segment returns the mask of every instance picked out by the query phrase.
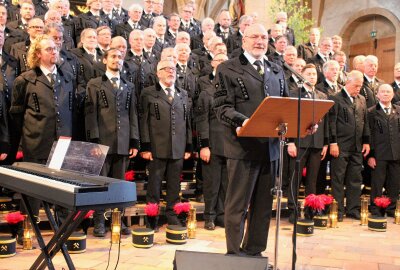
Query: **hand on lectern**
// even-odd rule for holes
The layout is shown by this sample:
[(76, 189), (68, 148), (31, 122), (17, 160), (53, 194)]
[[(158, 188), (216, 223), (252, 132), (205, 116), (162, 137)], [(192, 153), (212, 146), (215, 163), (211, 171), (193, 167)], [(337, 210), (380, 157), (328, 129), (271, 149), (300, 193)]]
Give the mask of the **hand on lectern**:
[(237, 134), (238, 134), (241, 128), (242, 127), (245, 126), (249, 119), (245, 119), (247, 120), (243, 120), (245, 121), (243, 122), (241, 127), (238, 127), (236, 129)]

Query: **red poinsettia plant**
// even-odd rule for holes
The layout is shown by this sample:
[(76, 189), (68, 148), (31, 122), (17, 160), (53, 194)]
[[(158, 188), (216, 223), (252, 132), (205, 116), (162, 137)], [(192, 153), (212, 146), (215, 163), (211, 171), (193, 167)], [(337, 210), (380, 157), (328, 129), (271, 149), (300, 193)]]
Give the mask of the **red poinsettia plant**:
[(10, 231), (12, 235), (12, 237), (16, 237), (18, 229), (18, 225), (17, 224), (21, 222), (25, 219), (25, 216), (20, 213), (22, 212), (18, 211), (16, 212), (8, 213), (5, 217), (6, 220), (9, 225)]
[(155, 203), (148, 203), (145, 207), (145, 214), (150, 217), (153, 217), (158, 216), (159, 212), (159, 205)]
[(374, 200), (375, 205), (379, 207), (384, 209), (388, 207), (389, 206), (391, 202), (390, 198), (383, 196), (381, 197), (376, 197)]
[(176, 204), (175, 204), (173, 208), (175, 213), (177, 214), (179, 220), (181, 221), (182, 225), (186, 226), (188, 215), (189, 212), (191, 207), (190, 203), (186, 202), (180, 202)]
[(128, 170), (130, 171), (126, 171), (125, 176), (125, 180), (128, 181), (134, 181), (135, 179), (135, 171), (133, 170)]
[(22, 212), (18, 211), (16, 212), (8, 213), (5, 217), (6, 220), (8, 224), (17, 224), (25, 219), (25, 216), (20, 213)]
[(304, 208), (305, 206), (305, 216), (307, 219), (311, 219), (316, 215), (320, 216), (326, 214), (329, 210), (329, 206), (331, 205), (333, 201), (333, 197), (328, 195), (323, 194), (319, 195), (311, 194), (305, 198)]

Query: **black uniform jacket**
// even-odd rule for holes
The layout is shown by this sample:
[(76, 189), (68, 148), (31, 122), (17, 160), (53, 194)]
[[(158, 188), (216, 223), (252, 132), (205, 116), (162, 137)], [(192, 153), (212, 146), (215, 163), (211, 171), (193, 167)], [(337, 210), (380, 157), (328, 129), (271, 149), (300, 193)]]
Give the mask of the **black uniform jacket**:
[(13, 90), (13, 95), (11, 104), (10, 113), (19, 132), (22, 132), (22, 138), (21, 142), (24, 152), (24, 156), (36, 159), (47, 159), (53, 143), (60, 136), (68, 136), (74, 139), (80, 138), (81, 132), (80, 127), (83, 127), (77, 121), (84, 121), (78, 117), (82, 100), (84, 93), (77, 93), (75, 79), (72, 74), (58, 69), (58, 72), (54, 87), (52, 87), (49, 81), (40, 68), (35, 68), (23, 73), (15, 80)]
[(141, 94), (140, 109), (140, 130), (142, 145), (141, 151), (151, 151), (154, 158), (175, 159), (182, 159), (185, 152), (191, 151), (192, 137), (189, 101), (187, 91), (175, 87), (174, 101), (170, 102), (166, 94), (158, 82), (157, 84), (144, 89)]
[(330, 143), (336, 143), (339, 145), (340, 155), (350, 152), (361, 152), (362, 148), (362, 144), (369, 144), (370, 140), (370, 131), (367, 118), (367, 110), (365, 98), (359, 94), (354, 98), (354, 102), (353, 104), (344, 89), (343, 89), (335, 95), (328, 97), (335, 102), (329, 113)]
[(214, 109), (219, 120), (225, 124), (224, 151), (226, 157), (233, 159), (262, 160), (268, 160), (273, 161), (279, 159), (279, 147), (277, 139), (269, 138), (256, 138), (238, 137), (236, 134), (236, 128), (242, 126), (243, 121), (251, 116), (266, 96), (288, 96), (288, 92), (282, 68), (272, 62), (264, 60), (265, 73), (263, 78), (242, 53), (239, 57), (231, 59), (222, 63), (218, 66), (215, 80), (217, 90), (215, 94)]
[(224, 154), (223, 142), (224, 134), (224, 128), (223, 124), (219, 122), (216, 116), (212, 106), (216, 89), (213, 84), (208, 87), (204, 87), (201, 92), (195, 106), (194, 112), (195, 116), (196, 127), (198, 132), (199, 140), (199, 148), (209, 147), (213, 154), (223, 156)]
[(392, 105), (391, 114), (388, 116), (379, 104), (378, 104), (369, 108), (368, 113), (369, 124), (371, 132), (371, 149), (370, 156), (374, 157), (379, 160), (400, 160), (400, 106), (396, 105)]
[(139, 149), (139, 136), (138, 121), (136, 107), (136, 96), (134, 92), (134, 85), (120, 77), (120, 86), (117, 91), (113, 88), (111, 82), (104, 74), (103, 76), (90, 80), (87, 86), (86, 92), (87, 96), (85, 104), (85, 123), (87, 139), (90, 141), (95, 141), (101, 144), (109, 146), (108, 154), (129, 155), (129, 148), (134, 148)]
[[(328, 118), (328, 114), (326, 114), (322, 121), (318, 122), (318, 128), (315, 134), (305, 136), (305, 137), (300, 140), (300, 148), (311, 148), (322, 149), (324, 146), (329, 144), (329, 129), (328, 127), (329, 123)], [(327, 100), (327, 95), (316, 89), (315, 90), (314, 96), (306, 91), (304, 87), (298, 88), (290, 93), (291, 97), (298, 97), (299, 91), (301, 89), (301, 97), (311, 99), (313, 98), (323, 100)], [(297, 143), (297, 139), (292, 139), (291, 141)]]

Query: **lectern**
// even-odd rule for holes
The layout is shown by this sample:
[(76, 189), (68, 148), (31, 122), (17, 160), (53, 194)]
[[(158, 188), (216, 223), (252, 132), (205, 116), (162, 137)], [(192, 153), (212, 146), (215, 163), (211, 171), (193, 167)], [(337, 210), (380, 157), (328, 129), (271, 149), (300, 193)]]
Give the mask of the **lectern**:
[[(282, 191), (283, 153), (285, 142), (285, 138), (297, 138), (299, 133), (301, 138), (305, 137), (306, 135), (310, 134), (310, 128), (318, 123), (335, 103), (330, 100), (308, 99), (303, 99), (299, 102), (298, 98), (274, 97), (266, 97), (243, 127), (238, 131), (238, 136), (245, 137), (280, 137), (280, 149), (279, 176), (276, 181), (273, 191), (277, 198), (275, 248), (274, 253), (274, 270), (277, 270), (278, 260), (278, 250), (280, 222)], [(299, 106), (301, 109), (301, 115), (299, 112)], [(298, 134), (299, 126), (300, 129)]]

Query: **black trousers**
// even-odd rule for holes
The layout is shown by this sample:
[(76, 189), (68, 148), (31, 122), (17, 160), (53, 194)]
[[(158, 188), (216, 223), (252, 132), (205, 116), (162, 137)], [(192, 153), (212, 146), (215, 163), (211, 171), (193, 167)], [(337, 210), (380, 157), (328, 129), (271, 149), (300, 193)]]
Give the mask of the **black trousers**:
[[(332, 157), (331, 162), (331, 173), (332, 189), (332, 193), (335, 199), (338, 203), (338, 213), (344, 214), (345, 210), (344, 205), (344, 197), (346, 194), (346, 212), (352, 214), (359, 211), (360, 207), (361, 186), (362, 182), (362, 178), (361, 173), (363, 160), (362, 153), (350, 152), (352, 153), (342, 153), (336, 158)], [(345, 195), (344, 187), (346, 187), (346, 193)]]
[[(114, 154), (108, 154), (103, 165), (102, 169), (100, 174), (103, 176), (108, 177), (119, 179), (125, 179), (125, 173), (127, 169), (129, 163), (128, 162), (128, 157), (124, 155)], [(93, 215), (95, 225), (99, 223), (103, 223), (105, 222), (104, 218), (104, 214), (105, 210), (103, 209), (101, 210), (96, 210)]]
[(101, 171), (101, 175), (104, 176), (119, 179), (125, 179), (125, 173), (127, 169), (128, 165), (128, 157), (124, 155), (114, 154), (111, 154), (107, 155), (103, 166)]
[(174, 205), (180, 201), (179, 193), (180, 191), (180, 175), (182, 171), (183, 165), (183, 159), (167, 159), (153, 158), (153, 161), (149, 161), (149, 173), (146, 199), (147, 203), (159, 203), (160, 199), (161, 188), (162, 182), (165, 179), (167, 186), (167, 192), (166, 199), (167, 203), (166, 210), (166, 216), (169, 224), (174, 225), (179, 224), (177, 217), (173, 209)]
[(219, 155), (215, 155), (211, 154), (209, 164), (202, 161), (204, 200), (205, 204), (204, 217), (205, 220), (216, 220), (224, 221), (224, 203), (228, 181), (227, 176), (226, 158)]
[[(27, 199), (30, 206), (32, 210), (34, 216), (38, 218), (39, 216), (39, 212), (41, 205), (41, 203), (42, 201), (33, 197), (27, 196)], [(30, 158), (31, 157), (24, 157), (24, 162), (29, 162), (43, 164), (43, 165), (46, 164), (47, 160)], [(22, 214), (27, 214), (27, 211), (22, 202), (21, 200), (20, 210)]]
[(284, 198), (289, 196), (289, 187), (292, 180), (292, 177), (290, 167), (290, 161), (291, 157), (289, 155), (287, 151), (288, 146), (285, 144), (283, 152), (283, 162), (282, 181), (282, 189)]
[(10, 146), (8, 154), (6, 159), (0, 162), (0, 165), (12, 165), (16, 160), (16, 154), (17, 154), (20, 142), (17, 138), (20, 138), (20, 134), (18, 134), (17, 130), (18, 130), (15, 126), (14, 121), (8, 115), (9, 130)]
[(375, 169), (371, 170), (371, 205), (370, 209), (372, 214), (379, 214), (379, 208), (374, 203), (374, 199), (377, 197), (382, 196), (382, 189), (384, 185), (388, 196), (391, 200), (391, 203), (386, 210), (386, 211), (394, 213), (395, 208), (397, 199), (400, 191), (400, 160), (392, 160), (388, 161), (384, 160), (376, 160), (376, 165)]
[[(272, 211), (272, 205), (273, 197), (271, 194), (271, 190), (274, 185), (276, 173), (276, 162), (227, 159), (228, 181), (228, 187), (225, 202), (225, 229), (228, 254), (241, 254), (254, 255), (258, 254), (266, 249), (269, 228)], [(248, 225), (244, 236), (246, 220)]]
[[(323, 194), (326, 192), (326, 188), (332, 185), (330, 180), (327, 180), (327, 171), (328, 161), (330, 162), (332, 158), (329, 152), (329, 147), (324, 160), (321, 160), (320, 165), (316, 187), (316, 194)], [(332, 171), (331, 170), (329, 166), (329, 172)], [(329, 178), (330, 176), (330, 172), (329, 174)], [(328, 165), (331, 166), (330, 164)]]
[[(320, 168), (321, 157), (321, 153), (322, 149), (312, 148), (298, 148), (298, 154), (300, 158), (300, 172), (302, 172), (304, 167), (306, 167), (305, 188), (305, 195), (316, 194), (316, 185), (318, 177), (318, 173)], [(291, 183), (289, 187), (288, 200), (288, 209), (294, 209), (294, 197), (298, 192), (299, 186), (301, 182), (301, 178), (299, 179), (297, 187), (296, 185), (297, 177), (297, 172), (295, 172), (296, 158), (290, 158), (290, 175), (293, 175)]]

